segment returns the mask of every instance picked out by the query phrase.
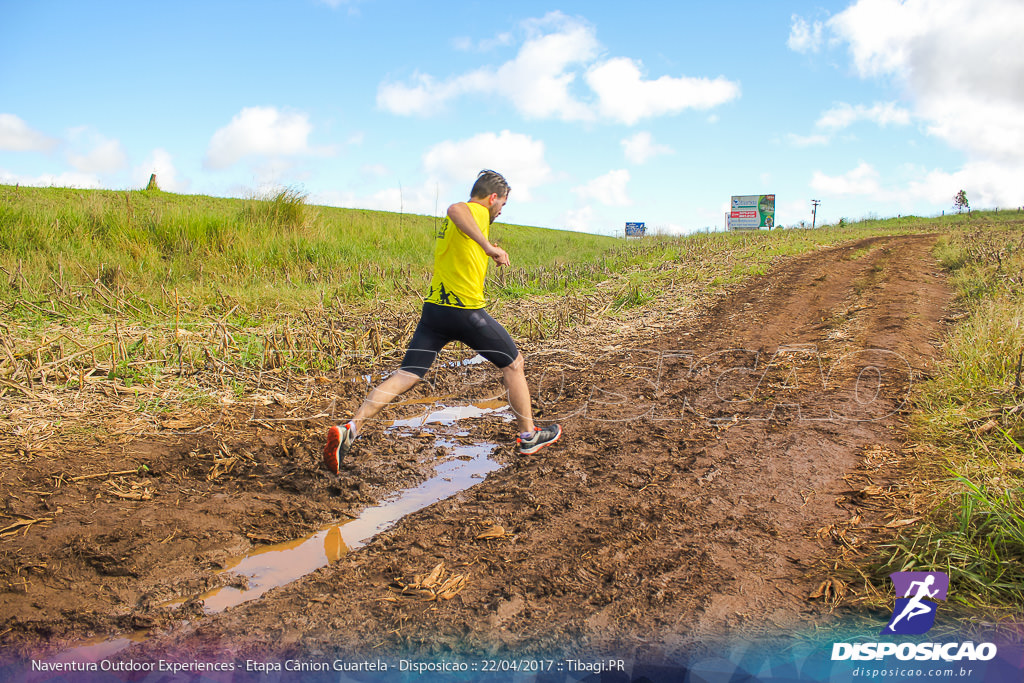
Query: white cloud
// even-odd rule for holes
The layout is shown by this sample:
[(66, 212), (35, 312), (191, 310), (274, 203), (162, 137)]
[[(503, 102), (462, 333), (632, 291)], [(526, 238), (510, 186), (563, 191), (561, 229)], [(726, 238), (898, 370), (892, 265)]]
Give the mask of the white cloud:
[(660, 155), (673, 154), (674, 150), (668, 146), (655, 143), (650, 132), (642, 131), (621, 141), (625, 158), (632, 163), (643, 164), (652, 158)]
[(591, 111), (570, 93), (570, 86), (576, 78), (575, 68), (594, 59), (599, 49), (592, 26), (557, 12), (551, 12), (543, 18), (523, 22), (527, 38), (514, 59), (495, 69), (483, 68), (441, 81), (427, 74), (413, 73), (413, 84), (385, 83), (378, 88), (377, 104), (383, 109), (399, 115), (427, 115), (437, 113), (452, 99), (470, 93), (505, 97), (527, 118), (559, 118), (563, 120), (587, 120), (593, 117)]
[(952, 173), (936, 170), (921, 174), (921, 179), (913, 181), (908, 185), (906, 194), (912, 197), (923, 199), (934, 205), (952, 207), (954, 195), (962, 189), (966, 192), (971, 206), (975, 208), (994, 208), (1020, 205), (1020, 199), (1015, 202), (1008, 200), (1021, 197), (1021, 189), (1024, 185), (1024, 168), (1015, 164), (1009, 165), (993, 162), (969, 162), (961, 169)]
[(512, 33), (508, 32), (502, 32), (492, 38), (483, 39), (476, 41), (471, 37), (463, 36), (452, 39), (452, 46), (459, 51), (467, 51), (486, 52), (497, 48), (511, 45), (514, 41), (514, 37)]
[(250, 107), (244, 109), (232, 119), (228, 125), (216, 131), (210, 141), (204, 163), (210, 169), (224, 169), (247, 157), (281, 157), (301, 155), (320, 155), (332, 153), (329, 148), (310, 148), (308, 140), (312, 127), (306, 115), (298, 112), (283, 112), (273, 107)]
[(570, 88), (577, 76), (574, 67), (582, 66), (597, 57), (600, 47), (596, 39), (596, 31), (591, 25), (568, 17), (558, 12), (552, 12), (542, 19), (526, 22), (531, 37), (523, 44), (515, 58), (498, 69), (494, 83), (513, 103), (526, 118), (556, 118), (568, 121), (588, 120), (594, 118), (590, 108), (572, 95)]
[(644, 80), (639, 63), (629, 58), (613, 58), (587, 70), (586, 81), (599, 98), (598, 109), (608, 119), (630, 125), (634, 124), (641, 119), (669, 114), (676, 114), (688, 109), (708, 109), (739, 97), (740, 91), (738, 85), (721, 77), (714, 79), (682, 77), (676, 78), (664, 76), (654, 80)]
[(791, 17), (791, 29), (787, 44), (790, 49), (800, 53), (818, 52), (823, 42), (823, 32), (824, 26), (822, 22), (818, 21), (811, 23), (794, 13)]
[(17, 115), (4, 113), (0, 115), (0, 150), (9, 151), (47, 151), (56, 146), (57, 141), (39, 132), (32, 129)]
[(878, 198), (882, 193), (879, 181), (879, 173), (870, 165), (862, 161), (857, 167), (846, 173), (839, 176), (829, 176), (820, 171), (815, 171), (812, 176), (811, 187), (818, 193), (829, 196), (858, 195), (872, 196)]
[(377, 105), (381, 108), (392, 113), (405, 116), (418, 115), (423, 116), (437, 113), (442, 110), (447, 102), (465, 93), (474, 91), (491, 92), (493, 88), (492, 81), (494, 76), (480, 70), (451, 79), (446, 82), (439, 82), (428, 74), (414, 73), (412, 77), (413, 85), (407, 85), (400, 83), (385, 83), (378, 86)]
[(572, 190), (583, 200), (593, 200), (608, 206), (630, 206), (634, 202), (628, 197), (627, 187), (630, 177), (629, 171), (624, 169), (610, 171)]
[(76, 169), (85, 173), (112, 173), (124, 168), (128, 162), (127, 156), (119, 140), (107, 138), (84, 127), (69, 130), (69, 141), (73, 148), (85, 148), (82, 152), (69, 151), (67, 155), (68, 162)]
[(449, 101), (467, 94), (504, 97), (526, 118), (572, 121), (591, 121), (603, 116), (608, 120), (631, 124), (643, 118), (678, 113), (688, 108), (706, 109), (738, 97), (740, 86), (721, 77), (715, 79), (663, 76), (654, 80), (644, 79), (639, 62), (622, 57), (598, 61), (602, 49), (593, 26), (582, 20), (554, 11), (539, 19), (528, 20), (520, 26), (527, 36), (514, 58), (495, 68), (487, 67), (440, 80), (428, 74), (414, 73), (410, 83), (389, 82), (379, 85), (377, 103), (382, 109), (401, 115), (427, 115), (441, 112)]
[[(913, 102), (913, 116), (925, 122), (927, 132), (968, 153), (974, 161), (1024, 162), (1024, 50), (1020, 50), (1020, 27), (1024, 25), (1024, 3), (1014, 0), (860, 0), (827, 22), (837, 38), (848, 44), (852, 62), (862, 78), (893, 78)], [(1019, 202), (1019, 192), (1012, 201)]]
[[(1017, 0), (857, 0), (825, 23), (833, 45), (846, 44), (853, 67), (860, 78), (884, 80), (899, 89), (906, 106), (883, 102), (868, 106), (840, 104), (823, 113), (815, 128), (829, 134), (866, 119), (879, 125), (921, 123), (923, 131), (966, 153), (969, 161), (959, 171), (919, 171), (919, 178), (898, 189), (882, 190), (877, 177), (865, 163), (845, 175), (831, 177), (817, 172), (814, 177), (817, 191), (869, 194), (895, 200), (925, 200), (945, 207), (954, 193), (963, 188), (985, 206), (1019, 206), (1022, 169), (1024, 165), (1024, 52), (1019, 47), (1019, 28), (1024, 25), (1024, 4)], [(821, 45), (812, 27), (794, 16), (791, 47)], [(806, 137), (788, 136), (792, 144), (818, 144), (829, 138), (812, 134)]]
[(869, 107), (863, 104), (853, 105), (846, 103), (839, 103), (824, 112), (815, 123), (815, 127), (826, 132), (807, 135), (789, 134), (785, 137), (790, 145), (799, 148), (829, 144), (832, 138), (832, 134), (845, 129), (860, 121), (867, 121), (883, 127), (890, 125), (908, 125), (911, 121), (911, 112), (893, 102), (888, 103), (876, 103)]
[[(315, 202), (336, 206), (353, 207), (438, 216), (451, 202), (466, 200), (480, 170), (490, 168), (502, 173), (508, 180), (512, 189), (509, 205), (512, 210), (517, 203), (531, 200), (533, 190), (551, 179), (551, 170), (546, 161), (544, 144), (528, 136), (507, 131), (496, 133), (482, 133), (467, 139), (446, 141), (436, 144), (424, 153), (422, 162), (427, 178), (418, 184), (407, 184), (398, 179), (399, 184), (361, 195), (348, 191), (329, 191), (316, 194), (313, 198)], [(383, 165), (363, 166), (363, 178), (393, 176), (393, 172)]]
[(482, 133), (466, 140), (441, 142), (426, 152), (423, 158), (423, 165), (430, 176), (438, 180), (444, 188), (463, 188), (467, 196), (479, 171), (486, 168), (494, 169), (505, 176), (512, 188), (511, 201), (530, 201), (533, 189), (549, 181), (551, 176), (551, 170), (546, 160), (544, 143), (529, 136), (505, 130), (499, 133)]
[(0, 184), (13, 185), (17, 184), (36, 187), (69, 187), (87, 189), (98, 189), (102, 187), (99, 178), (94, 174), (74, 172), (65, 172), (58, 174), (42, 174), (35, 176), (27, 176), (0, 169)]
[(361, 195), (348, 191), (327, 191), (316, 194), (311, 198), (313, 203), (344, 207), (386, 211), (409, 214), (434, 215), (444, 211), (450, 202), (436, 182), (428, 182), (415, 186), (401, 185), (382, 189), (366, 195)]
[(380, 178), (385, 177), (391, 173), (390, 169), (385, 164), (364, 164), (360, 169), (360, 176), (365, 178), (368, 177)]
[(964, 3), (959, 0), (911, 0), (907, 2), (899, 0), (860, 0), (829, 20), (829, 27), (840, 39), (848, 42), (855, 66), (862, 77), (894, 74), (907, 68), (911, 45), (936, 27), (933, 13), (946, 14), (941, 8)]
[(816, 124), (818, 128), (837, 130), (844, 129), (859, 121), (868, 121), (884, 127), (890, 124), (899, 125), (908, 125), (911, 119), (909, 110), (900, 107), (894, 102), (887, 103), (876, 103), (870, 107), (860, 104), (854, 106), (847, 103), (840, 103), (823, 113)]
[(560, 219), (560, 224), (566, 229), (583, 232), (590, 232), (594, 226), (594, 209), (590, 206), (585, 206), (578, 209), (567, 211)]
[(800, 148), (827, 144), (831, 139), (828, 135), (814, 134), (806, 136), (802, 136), (795, 134), (789, 134), (785, 137), (792, 146)]
[(318, 0), (319, 3), (327, 6), (333, 9), (347, 8), (349, 15), (359, 15), (359, 10), (358, 5), (364, 0)]
[[(1024, 101), (985, 101), (980, 97), (947, 98), (936, 96), (921, 104), (922, 117), (928, 121), (927, 128), (928, 133), (944, 140), (951, 145), (967, 152), (972, 159), (998, 161), (1011, 165), (1024, 163)], [(1024, 80), (1024, 71), (1020, 76)]]
[(788, 226), (795, 226), (801, 221), (805, 221), (809, 225), (812, 220), (812, 204), (810, 198), (806, 199), (800, 199), (788, 200), (784, 202), (777, 202), (776, 211), (776, 225), (782, 226), (784, 224)]
[(162, 148), (157, 148), (138, 166), (134, 169), (133, 176), (137, 186), (144, 187), (148, 184), (150, 175), (155, 173), (157, 177), (157, 185), (162, 190), (170, 192), (179, 192), (187, 189), (189, 183), (180, 181), (171, 154)]
[(876, 169), (864, 162), (846, 173), (838, 176), (829, 176), (819, 171), (814, 172), (811, 182), (812, 189), (823, 196), (864, 196), (880, 201), (891, 201), (907, 207), (917, 202), (924, 202), (933, 206), (951, 208), (954, 195), (963, 188), (973, 208), (996, 208), (1020, 205), (1013, 198), (1020, 197), (1020, 188), (1024, 186), (1024, 167), (988, 161), (967, 163), (962, 169), (952, 172), (936, 169), (910, 168), (906, 172), (912, 179), (900, 185), (883, 185)]

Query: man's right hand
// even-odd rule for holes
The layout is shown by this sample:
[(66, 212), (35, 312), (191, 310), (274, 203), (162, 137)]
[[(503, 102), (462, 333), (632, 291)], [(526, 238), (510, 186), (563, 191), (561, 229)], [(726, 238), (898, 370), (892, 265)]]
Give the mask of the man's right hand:
[(491, 248), (486, 251), (487, 255), (493, 259), (498, 266), (502, 267), (510, 264), (510, 260), (506, 251), (496, 245), (490, 244)]

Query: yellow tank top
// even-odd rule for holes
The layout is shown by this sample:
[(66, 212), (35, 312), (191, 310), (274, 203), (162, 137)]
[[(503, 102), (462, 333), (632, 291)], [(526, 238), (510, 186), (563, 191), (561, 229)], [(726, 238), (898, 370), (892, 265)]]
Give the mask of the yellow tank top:
[[(434, 271), (426, 301), (443, 306), (471, 309), (483, 308), (486, 304), (483, 292), (487, 269), (490, 259), (479, 245), (466, 235), (446, 216), (435, 235), (434, 260)], [(488, 209), (478, 203), (468, 202), (470, 210), (485, 238), (489, 238), (490, 216)]]

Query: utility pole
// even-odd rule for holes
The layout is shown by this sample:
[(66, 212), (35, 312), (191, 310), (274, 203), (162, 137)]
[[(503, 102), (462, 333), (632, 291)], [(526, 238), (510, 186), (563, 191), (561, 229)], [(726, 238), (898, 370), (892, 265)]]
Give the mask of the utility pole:
[(812, 199), (813, 210), (812, 213), (812, 229), (814, 229), (816, 225), (816, 213), (817, 207), (821, 204), (820, 200)]

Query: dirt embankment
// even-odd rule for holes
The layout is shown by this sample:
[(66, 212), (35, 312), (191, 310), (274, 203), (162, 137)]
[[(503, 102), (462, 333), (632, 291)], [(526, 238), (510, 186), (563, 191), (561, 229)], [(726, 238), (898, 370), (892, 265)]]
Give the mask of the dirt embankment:
[[(530, 353), (528, 370), (542, 421), (561, 420), (564, 440), (532, 457), (514, 456), (508, 440), (513, 427), (493, 415), (460, 422), (458, 440), (501, 444), (493, 456), (507, 466), (456, 496), (412, 514), (356, 552), (336, 553), (337, 561), (249, 603), (206, 617), (194, 595), (237, 577), (217, 571), (254, 545), (294, 539), (425, 479), (449, 451), (432, 435), (371, 428), (337, 479), (316, 467), (323, 431), (365, 394), (364, 383), (315, 381), (277, 386), (267, 405), (169, 418), (164, 432), (147, 436), (122, 435), (116, 443), (11, 454), (0, 477), (6, 516), (0, 544), (0, 642), (8, 654), (54, 652), (87, 635), (150, 629), (150, 638), (122, 653), (135, 658), (180, 651), (285, 657), (296, 652), (492, 654), (601, 652), (668, 661), (724, 635), (791, 631), (827, 618), (831, 600), (842, 587), (830, 583), (820, 599), (808, 599), (830, 576), (829, 565), (895, 520), (883, 494), (898, 479), (900, 422), (910, 387), (931, 371), (951, 294), (930, 252), (933, 236), (874, 238), (789, 260), (697, 314), (649, 313), (633, 333), (617, 334), (593, 328)], [(493, 370), (474, 367), (438, 374), (438, 383), (420, 394), (482, 400), (501, 393)], [(447, 579), (458, 577), (443, 600), (425, 601)], [(392, 417), (420, 412), (412, 404), (388, 414)], [(428, 577), (441, 562), (443, 575)]]

